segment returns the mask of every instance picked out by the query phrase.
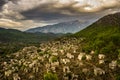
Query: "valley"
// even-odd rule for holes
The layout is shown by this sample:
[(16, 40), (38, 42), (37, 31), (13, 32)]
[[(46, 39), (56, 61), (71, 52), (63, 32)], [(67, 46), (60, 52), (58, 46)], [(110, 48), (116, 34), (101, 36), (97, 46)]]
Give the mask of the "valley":
[(69, 35), (58, 38), (44, 43), (38, 44), (40, 46), (31, 46), (25, 47), (22, 49), (18, 51), (13, 54), (8, 54), (4, 56), (0, 56), (0, 64), (1, 62), (0, 71), (0, 80), (120, 80), (120, 21), (119, 23), (120, 17), (120, 13), (114, 13), (116, 14), (111, 14), (104, 17), (99, 20), (86, 28), (74, 34)]

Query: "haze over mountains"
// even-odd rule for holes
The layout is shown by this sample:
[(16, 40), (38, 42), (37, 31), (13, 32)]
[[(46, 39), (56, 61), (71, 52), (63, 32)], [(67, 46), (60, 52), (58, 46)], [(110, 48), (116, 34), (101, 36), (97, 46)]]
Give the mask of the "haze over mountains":
[(49, 33), (74, 33), (79, 31), (83, 29), (87, 26), (90, 25), (91, 22), (87, 21), (83, 22), (78, 21), (80, 20), (76, 20), (74, 21), (64, 22), (52, 25), (48, 25), (46, 26), (40, 27), (29, 29), (25, 32), (29, 32), (34, 33), (36, 32)]
[(12, 53), (20, 49), (21, 49), (26, 46), (33, 45), (37, 45), (38, 47), (39, 43), (40, 43), (53, 40), (62, 36), (67, 35), (69, 35), (65, 33), (73, 33), (79, 31), (84, 28), (86, 27), (84, 26), (89, 24), (89, 22), (85, 22), (81, 24), (81, 22), (77, 20), (74, 21), (66, 22), (53, 25), (50, 25), (36, 28), (25, 31), (25, 32), (14, 29), (10, 29), (0, 28), (0, 53), (4, 54), (7, 53)]

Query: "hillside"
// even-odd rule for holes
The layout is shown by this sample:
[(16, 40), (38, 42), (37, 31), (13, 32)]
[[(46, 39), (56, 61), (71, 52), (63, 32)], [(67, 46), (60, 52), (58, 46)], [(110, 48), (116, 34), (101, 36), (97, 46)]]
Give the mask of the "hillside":
[[(109, 15), (104, 17), (85, 29), (71, 36), (58, 39), (54, 41), (52, 41), (45, 43), (40, 44), (40, 47), (33, 47), (35, 46), (25, 47), (24, 49), (17, 52), (16, 53), (4, 56), (0, 56), (0, 64), (1, 62), (0, 69), (0, 79), (3, 80), (8, 80), (6, 79), (15, 80), (21, 80), (19, 79), (26, 80), (76, 80), (120, 80), (120, 28), (119, 23), (120, 17), (118, 12), (117, 14), (115, 14)], [(109, 25), (104, 21), (111, 21)], [(117, 17), (115, 16), (118, 15)], [(115, 19), (116, 21), (113, 20)]]
[(40, 42), (38, 43), (46, 41), (53, 39), (55, 39), (57, 37), (63, 35), (61, 34), (46, 33), (31, 33), (23, 32), (13, 29), (8, 29), (0, 28), (0, 35), (1, 39), (0, 37), (0, 42), (23, 42), (27, 43), (25, 42), (32, 43), (36, 43)]
[[(84, 50), (87, 52), (89, 52), (91, 49), (96, 50), (98, 51), (95, 52), (106, 53), (118, 53), (119, 48), (120, 49), (119, 45), (120, 47), (120, 13), (115, 13), (117, 14), (111, 14), (102, 18), (95, 23), (94, 23), (85, 29), (73, 35), (74, 36), (79, 37), (83, 37), (87, 40), (84, 41), (86, 46), (84, 46)], [(99, 51), (97, 50), (99, 49)]]
[(52, 25), (49, 25), (41, 27), (33, 28), (26, 31), (27, 32), (31, 32), (32, 33), (36, 32), (49, 33), (49, 32), (56, 33), (73, 33), (77, 32), (81, 30), (86, 26), (90, 24), (89, 22), (81, 22), (78, 20), (74, 20), (76, 21), (64, 22)]
[(37, 45), (43, 42), (50, 41), (50, 40), (54, 40), (54, 39), (59, 37), (63, 35), (64, 34), (60, 34), (46, 33), (29, 33), (23, 32), (13, 29), (8, 29), (0, 28), (0, 54), (11, 53), (12, 53), (26, 46), (35, 45)]
[[(116, 14), (110, 14), (110, 15), (108, 15), (100, 19), (101, 19), (91, 25), (88, 27), (77, 33), (75, 35), (77, 36), (80, 37), (80, 36), (87, 36), (88, 35), (89, 36), (93, 35), (95, 32), (97, 33), (97, 31), (102, 31), (103, 30), (105, 31), (106, 30), (107, 31), (107, 28), (114, 28), (115, 29), (115, 28), (119, 28), (120, 27), (120, 23), (119, 20), (120, 20), (120, 13), (116, 13)], [(89, 33), (89, 34), (85, 34), (85, 33)], [(98, 30), (96, 31), (96, 30)], [(104, 29), (105, 29), (105, 30)], [(97, 35), (97, 34), (96, 34)]]

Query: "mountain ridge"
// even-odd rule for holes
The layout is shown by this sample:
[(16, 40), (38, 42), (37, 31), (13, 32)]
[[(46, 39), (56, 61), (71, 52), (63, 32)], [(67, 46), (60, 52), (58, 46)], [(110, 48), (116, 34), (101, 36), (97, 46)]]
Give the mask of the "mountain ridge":
[(65, 34), (61, 34), (47, 33), (39, 33), (41, 32), (35, 33), (30, 33), (24, 32), (14, 29), (10, 29), (0, 28), (0, 55), (3, 54), (7, 54), (15, 52), (22, 48), (26, 46), (31, 46), (33, 45), (38, 46), (40, 43), (50, 41), (62, 36), (63, 35)]
[[(87, 37), (87, 34), (84, 33), (88, 33), (88, 37), (89, 36), (90, 36), (89, 34), (91, 34), (91, 37), (93, 35), (96, 33), (90, 31), (93, 29), (94, 29), (94, 32), (96, 30), (100, 31), (96, 28), (99, 27), (101, 27), (101, 29), (99, 28), (102, 32), (102, 28), (107, 27), (105, 28), (110, 28), (108, 27), (113, 28), (113, 26), (118, 27), (120, 26), (120, 21), (119, 23), (120, 17), (120, 12), (117, 13), (113, 14), (111, 14), (107, 15), (101, 18), (97, 21), (90, 25), (84, 29), (76, 33), (74, 34), (76, 35), (72, 35), (78, 37), (79, 37), (83, 35), (85, 36), (86, 35)], [(98, 31), (96, 31), (96, 32), (97, 32)]]
[(120, 26), (120, 21), (119, 23), (120, 17), (120, 12), (112, 14), (110, 14), (104, 17), (97, 21), (98, 25), (99, 24), (103, 23), (101, 24), (105, 23), (103, 24), (115, 25)]
[[(1, 36), (0, 40), (4, 37), (5, 38), (5, 40), (12, 41), (14, 42), (15, 40), (13, 39), (16, 37), (19, 39), (21, 38), (22, 39), (22, 38), (25, 38), (27, 41), (29, 38), (32, 38), (34, 42), (34, 39), (37, 39), (38, 37), (39, 41), (41, 41), (42, 36), (43, 37), (43, 41), (46, 40), (44, 39), (44, 36), (48, 37), (49, 39), (50, 37), (52, 38), (53, 37), (57, 36), (57, 35), (60, 35), (60, 34), (54, 34), (54, 33), (41, 33), (41, 32), (37, 32), (37, 33), (27, 33), (27, 32), (20, 31), (15, 29), (5, 29), (5, 28), (0, 28), (0, 36)], [(9, 39), (11, 37), (12, 40)], [(52, 36), (52, 35), (54, 35)], [(61, 34), (62, 35), (62, 34)], [(9, 35), (9, 36), (8, 36)], [(32, 37), (33, 37), (33, 38)], [(40, 38), (41, 37), (41, 38)], [(28, 38), (28, 39), (27, 38)], [(25, 42), (26, 42), (26, 41)]]
[[(74, 33), (83, 29), (85, 26), (87, 24), (89, 24), (89, 22), (84, 22), (81, 24), (82, 23), (78, 20), (73, 21), (65, 22), (64, 22), (52, 25), (49, 25), (41, 27), (34, 28), (26, 30), (26, 32), (32, 32), (30, 33), (38, 32), (49, 33), (47, 32), (58, 33)], [(86, 24), (85, 24), (85, 23), (86, 23)]]

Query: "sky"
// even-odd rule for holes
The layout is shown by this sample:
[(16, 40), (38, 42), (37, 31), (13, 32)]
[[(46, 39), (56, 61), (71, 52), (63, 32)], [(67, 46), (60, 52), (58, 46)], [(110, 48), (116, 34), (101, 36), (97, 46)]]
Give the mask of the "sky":
[(120, 11), (120, 0), (0, 0), (0, 27), (7, 28), (9, 28), (21, 30), (23, 31), (28, 29), (30, 28), (39, 27), (47, 25), (50, 25), (62, 22), (66, 22), (71, 21), (78, 20), (82, 23), (81, 24), (86, 21), (90, 21), (92, 22), (106, 15), (115, 13)]

